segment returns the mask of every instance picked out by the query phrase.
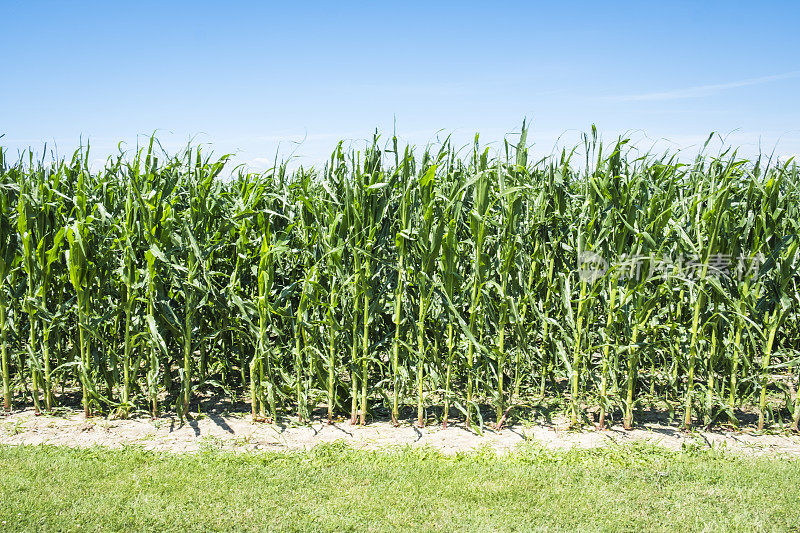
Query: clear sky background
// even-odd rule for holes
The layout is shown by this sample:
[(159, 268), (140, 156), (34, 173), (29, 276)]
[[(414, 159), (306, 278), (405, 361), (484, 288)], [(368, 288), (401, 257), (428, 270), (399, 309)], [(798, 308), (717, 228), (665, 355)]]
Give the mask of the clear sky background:
[(507, 3), (503, 8), (488, 2), (323, 3), (207, 2), (2, 2), (0, 107), (0, 143), (11, 155), (30, 146), (40, 152), (45, 142), (64, 156), (89, 137), (96, 159), (114, 152), (121, 140), (129, 150), (155, 130), (166, 148), (176, 150), (192, 138), (257, 169), (269, 167), (277, 150), (305, 164), (320, 164), (340, 139), (359, 144), (377, 128), (390, 137), (394, 123), (400, 139), (422, 146), (449, 132), (465, 144), (477, 131), (487, 143), (519, 130), (523, 117), (529, 118), (534, 151), (549, 153), (558, 139), (571, 145), (595, 123), (606, 141), (627, 132), (639, 145), (693, 149), (715, 130), (748, 153), (775, 151), (784, 156), (800, 154), (800, 2), (667, 2), (651, 8), (643, 3), (587, 2)]

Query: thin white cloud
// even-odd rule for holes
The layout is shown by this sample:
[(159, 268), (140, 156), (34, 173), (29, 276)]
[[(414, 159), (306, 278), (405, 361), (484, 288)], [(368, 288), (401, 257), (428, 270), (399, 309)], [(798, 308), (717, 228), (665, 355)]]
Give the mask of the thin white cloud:
[(727, 83), (698, 86), (687, 88), (668, 91), (626, 95), (607, 98), (613, 101), (623, 102), (646, 101), (664, 101), (705, 97), (714, 95), (726, 90), (742, 87), (760, 85), (782, 80), (800, 78), (800, 71), (794, 71), (786, 73), (742, 80)]

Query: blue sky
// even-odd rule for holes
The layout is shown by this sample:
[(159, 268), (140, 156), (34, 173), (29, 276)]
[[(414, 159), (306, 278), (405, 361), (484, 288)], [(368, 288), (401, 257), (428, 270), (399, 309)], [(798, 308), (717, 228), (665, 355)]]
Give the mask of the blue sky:
[(332, 2), (303, 4), (248, 2), (30, 2), (4, 2), (0, 46), (3, 56), (0, 108), (0, 144), (13, 153), (25, 148), (57, 145), (62, 156), (76, 147), (80, 138), (90, 138), (96, 158), (105, 158), (122, 140), (129, 149), (155, 129), (167, 149), (176, 149), (192, 137), (257, 169), (269, 166), (279, 146), (283, 156), (293, 154), (301, 163), (314, 164), (325, 159), (339, 138), (358, 144), (377, 128), (389, 136), (395, 123), (400, 138), (419, 146), (436, 140), (437, 134), (452, 133), (457, 142), (467, 142), (477, 130), (485, 141), (496, 141), (517, 130), (524, 116), (532, 123), (530, 139), (539, 153), (549, 153), (558, 140), (569, 145), (594, 123), (606, 139), (628, 132), (639, 145), (691, 149), (716, 130), (747, 153), (775, 150), (785, 156), (800, 154), (800, 39), (798, 2), (679, 2), (644, 8), (644, 3), (582, 2), (514, 3), (462, 2), (383, 4)]

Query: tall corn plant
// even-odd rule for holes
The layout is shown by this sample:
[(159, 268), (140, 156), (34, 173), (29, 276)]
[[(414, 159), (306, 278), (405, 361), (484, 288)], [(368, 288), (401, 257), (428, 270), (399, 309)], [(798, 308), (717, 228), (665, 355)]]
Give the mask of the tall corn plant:
[(328, 299), (325, 311), (325, 325), (327, 329), (327, 383), (328, 423), (331, 424), (338, 404), (338, 397), (336, 390), (337, 356), (341, 326), (337, 311), (342, 296), (344, 271), (342, 257), (344, 242), (342, 237), (339, 233), (342, 214), (331, 209), (327, 213), (326, 223), (328, 230), (324, 237), (327, 272), (327, 287)]
[(144, 246), (144, 263), (141, 267), (141, 277), (144, 288), (145, 309), (144, 320), (146, 327), (145, 339), (148, 365), (146, 376), (147, 392), (152, 418), (160, 415), (158, 399), (162, 357), (167, 367), (166, 358), (168, 350), (159, 321), (159, 309), (163, 300), (162, 290), (167, 283), (164, 273), (170, 264), (165, 252), (171, 245), (167, 240), (174, 218), (171, 199), (178, 180), (178, 174), (169, 167), (158, 170), (158, 160), (153, 151), (154, 140), (151, 136), (146, 153), (141, 149), (127, 167), (128, 179), (132, 188), (131, 194), (139, 207), (138, 211), (141, 217)]
[(417, 425), (423, 428), (425, 424), (424, 407), (424, 371), (426, 363), (426, 354), (428, 347), (426, 341), (426, 322), (435, 286), (433, 278), (434, 271), (439, 259), (446, 221), (442, 212), (440, 196), (436, 186), (436, 176), (437, 164), (434, 163), (427, 168), (417, 182), (417, 190), (420, 219), (414, 242), (415, 282), (418, 297), (416, 327), (417, 344), (416, 365), (417, 391)]
[[(524, 122), (516, 150), (514, 165), (506, 169), (499, 170), (499, 201), (501, 209), (501, 230), (500, 243), (498, 247), (499, 257), (497, 258), (499, 279), (499, 286), (495, 285), (500, 300), (496, 344), (497, 355), (496, 368), (497, 381), (496, 400), (496, 423), (499, 430), (505, 417), (505, 392), (504, 379), (506, 368), (506, 329), (511, 311), (512, 299), (510, 292), (510, 284), (519, 246), (518, 227), (522, 205), (523, 189), (517, 185), (526, 172), (527, 160), (527, 149), (525, 145), (527, 137), (527, 128)], [(508, 143), (506, 143), (506, 157), (508, 158)]]
[(125, 419), (133, 406), (131, 400), (131, 392), (133, 383), (132, 366), (133, 355), (136, 333), (133, 328), (133, 319), (134, 307), (138, 297), (139, 276), (138, 259), (136, 255), (136, 249), (138, 233), (138, 205), (134, 198), (134, 191), (132, 181), (128, 181), (128, 185), (126, 189), (124, 217), (120, 226), (120, 238), (124, 243), (120, 269), (120, 276), (124, 292), (124, 340), (122, 388), (120, 414)]
[(90, 393), (93, 389), (90, 347), (91, 326), (89, 322), (91, 315), (91, 292), (94, 284), (95, 266), (88, 253), (90, 242), (91, 225), (94, 219), (88, 209), (85, 188), (85, 173), (82, 169), (78, 174), (74, 211), (71, 222), (66, 231), (68, 246), (66, 261), (68, 266), (69, 279), (75, 293), (75, 303), (74, 307), (78, 328), (78, 345), (80, 357), (77, 364), (82, 390), (82, 400), (85, 417), (90, 417), (92, 413), (90, 405)]
[(200, 149), (193, 153), (189, 148), (186, 155), (188, 166), (184, 184), (184, 192), (187, 211), (181, 221), (181, 241), (185, 263), (181, 269), (185, 276), (182, 281), (182, 289), (184, 300), (184, 315), (181, 330), (183, 341), (183, 365), (181, 373), (181, 387), (177, 404), (177, 411), (181, 419), (188, 417), (193, 388), (193, 355), (196, 347), (203, 339), (195, 339), (196, 317), (197, 309), (206, 303), (210, 292), (207, 274), (209, 269), (207, 261), (213, 243), (209, 226), (211, 218), (210, 203), (215, 201), (215, 180), (224, 167), (227, 160), (226, 156), (214, 162), (202, 156)]
[(268, 404), (271, 418), (274, 422), (277, 417), (273, 363), (273, 348), (268, 337), (269, 327), (272, 321), (272, 296), (274, 281), (274, 264), (277, 245), (274, 241), (271, 231), (269, 221), (264, 226), (259, 254), (257, 274), (257, 288), (258, 333), (255, 354), (250, 366), (250, 371), (252, 411), (253, 417), (265, 418), (265, 403)]
[(42, 211), (42, 206), (38, 204), (34, 184), (23, 181), (18, 200), (17, 211), (17, 229), (20, 236), (22, 247), (22, 264), (27, 278), (27, 290), (25, 298), (24, 308), (28, 317), (29, 337), (27, 348), (27, 361), (29, 366), (31, 379), (33, 402), (37, 414), (41, 413), (39, 391), (42, 382), (43, 369), (39, 351), (40, 344), (37, 330), (41, 328), (41, 313), (36, 301), (36, 295), (41, 274), (38, 256), (39, 244), (42, 238), (40, 226), (37, 222), (37, 215)]
[[(689, 279), (689, 294), (694, 298), (691, 328), (685, 401), (684, 428), (691, 428), (695, 385), (695, 377), (698, 361), (699, 343), (704, 334), (706, 322), (701, 322), (701, 315), (707, 312), (709, 301), (719, 294), (717, 286), (709, 276), (708, 266), (710, 257), (717, 253), (721, 226), (730, 214), (726, 208), (731, 189), (731, 174), (734, 169), (733, 161), (725, 165), (720, 161), (714, 161), (709, 170), (713, 173), (719, 173), (721, 183), (712, 185), (711, 177), (697, 181), (697, 187), (689, 213), (694, 220), (694, 234), (690, 237), (688, 233), (683, 233), (684, 241), (695, 256), (701, 258), (698, 279)], [(694, 172), (701, 171), (697, 167)]]
[(392, 381), (392, 409), (391, 414), (393, 424), (397, 425), (399, 416), (400, 362), (400, 354), (404, 321), (402, 315), (404, 299), (406, 295), (408, 272), (407, 257), (410, 253), (410, 244), (413, 240), (410, 212), (411, 202), (413, 161), (411, 152), (407, 147), (401, 164), (397, 158), (397, 141), (396, 136), (393, 140), (396, 159), (396, 165), (399, 169), (399, 187), (400, 191), (398, 225), (395, 237), (395, 245), (397, 253), (397, 279), (394, 297), (394, 335), (392, 347), (391, 373)]
[(0, 370), (2, 370), (4, 410), (9, 411), (12, 407), (11, 371), (10, 367), (8, 331), (9, 327), (7, 314), (8, 310), (7, 289), (10, 283), (9, 276), (19, 259), (17, 238), (10, 216), (13, 208), (12, 204), (15, 185), (10, 179), (12, 174), (6, 167), (4, 151), (0, 149), (0, 201), (0, 356)]
[(321, 240), (326, 269), (326, 280), (327, 302), (323, 324), (327, 332), (323, 336), (325, 344), (326, 380), (327, 418), (328, 424), (332, 424), (334, 415), (339, 404), (339, 395), (337, 391), (337, 381), (338, 364), (343, 358), (340, 353), (344, 331), (342, 316), (339, 307), (345, 296), (345, 289), (347, 285), (347, 277), (344, 252), (345, 242), (349, 237), (345, 232), (346, 226), (343, 199), (345, 186), (343, 182), (347, 174), (346, 160), (340, 143), (331, 158), (329, 165), (325, 170), (318, 219), (323, 221), (327, 229), (321, 236)]
[[(354, 366), (352, 386), (353, 398), (351, 422), (355, 423), (357, 414), (358, 424), (365, 424), (368, 411), (368, 400), (370, 363), (375, 356), (371, 352), (371, 323), (373, 319), (372, 309), (377, 302), (373, 297), (377, 295), (374, 274), (374, 255), (378, 250), (377, 244), (386, 228), (384, 218), (393, 181), (397, 175), (387, 175), (382, 168), (382, 154), (378, 146), (378, 138), (377, 133), (370, 147), (365, 151), (363, 164), (354, 156), (353, 161), (353, 177), (354, 185), (348, 195), (350, 225), (354, 236), (353, 248), (355, 277), (354, 291), (357, 296), (354, 312), (361, 313), (361, 339), (360, 355), (356, 356), (355, 337), (357, 320), (354, 315), (352, 362)], [(360, 391), (356, 387), (356, 383), (360, 384)], [(360, 367), (360, 375), (355, 371)]]
[(459, 231), (462, 220), (462, 208), (464, 203), (465, 185), (465, 173), (462, 168), (457, 167), (450, 170), (449, 190), (447, 194), (448, 201), (444, 211), (446, 223), (446, 232), (442, 240), (441, 267), (441, 282), (446, 300), (447, 333), (446, 342), (447, 353), (445, 375), (444, 408), (442, 426), (447, 427), (452, 399), (452, 386), (457, 345), (460, 337), (459, 332), (456, 328), (456, 323), (461, 321), (459, 310), (452, 304), (456, 298), (456, 290), (461, 287), (462, 278), (458, 269), (458, 261), (462, 246)]
[(486, 269), (486, 259), (484, 251), (488, 212), (490, 200), (491, 178), (488, 160), (489, 150), (479, 151), (478, 139), (476, 135), (473, 153), (473, 166), (474, 176), (470, 184), (472, 191), (472, 202), (469, 218), (470, 235), (473, 255), (471, 289), (471, 298), (469, 310), (469, 333), (471, 338), (467, 348), (466, 375), (466, 427), (471, 427), (473, 409), (480, 417), (480, 410), (476, 409), (473, 400), (475, 377), (474, 361), (476, 345), (479, 349), (482, 341), (482, 322), (479, 317), (484, 289), (484, 273)]

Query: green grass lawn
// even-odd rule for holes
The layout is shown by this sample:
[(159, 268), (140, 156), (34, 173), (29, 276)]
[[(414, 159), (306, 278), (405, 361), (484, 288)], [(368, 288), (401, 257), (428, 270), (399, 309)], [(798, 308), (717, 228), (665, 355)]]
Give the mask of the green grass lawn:
[(194, 455), (176, 455), (131, 449), (119, 450), (0, 446), (0, 530), (81, 531), (110, 530), (128, 531), (293, 530), (334, 531), (460, 530), (481, 531), (579, 530), (628, 531), (661, 530), (667, 531), (796, 530), (800, 524), (800, 461), (775, 458), (746, 458), (716, 451), (692, 449), (677, 453), (645, 444), (583, 451), (553, 452), (532, 445), (504, 458), (488, 452), (446, 456), (427, 450), (405, 449), (394, 452), (363, 452), (336, 444), (319, 446), (313, 452), (234, 455), (209, 449)]

